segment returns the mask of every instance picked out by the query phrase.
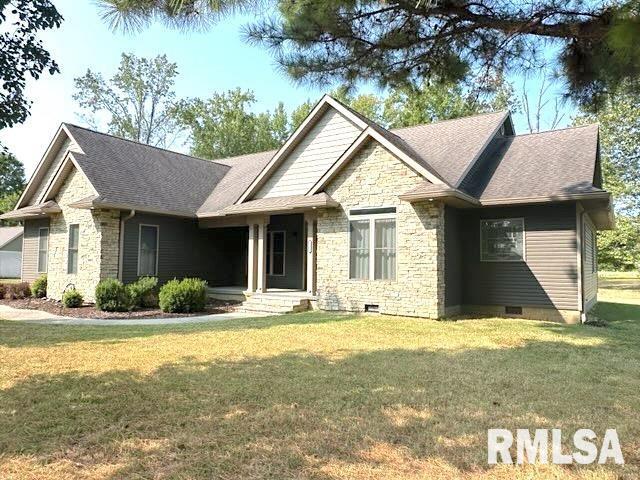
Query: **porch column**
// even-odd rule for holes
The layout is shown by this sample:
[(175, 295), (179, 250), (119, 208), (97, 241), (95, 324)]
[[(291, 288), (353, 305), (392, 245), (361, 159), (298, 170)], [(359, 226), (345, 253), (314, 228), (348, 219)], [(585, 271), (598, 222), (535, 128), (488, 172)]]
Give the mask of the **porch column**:
[(314, 295), (316, 290), (315, 282), (316, 260), (316, 256), (315, 252), (316, 248), (315, 241), (315, 233), (314, 222), (316, 217), (315, 214), (305, 214), (306, 232), (306, 281), (307, 293)]
[(265, 220), (261, 220), (258, 224), (257, 251), (257, 292), (262, 292), (266, 291), (266, 237), (267, 223)]
[(256, 286), (256, 268), (257, 264), (256, 257), (256, 231), (254, 223), (250, 222), (248, 226), (248, 271), (247, 292), (251, 293), (255, 292)]

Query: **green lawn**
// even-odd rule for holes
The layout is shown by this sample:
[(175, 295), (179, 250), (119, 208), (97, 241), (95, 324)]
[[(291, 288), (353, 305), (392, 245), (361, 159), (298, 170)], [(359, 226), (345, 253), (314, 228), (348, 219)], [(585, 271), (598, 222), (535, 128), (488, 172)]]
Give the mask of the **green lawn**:
[[(0, 479), (135, 478), (309, 478), (320, 479), (365, 478), (638, 478), (640, 472), (640, 281), (609, 279), (597, 314), (610, 322), (607, 327), (571, 326), (533, 321), (490, 319), (444, 322), (390, 317), (329, 315), (314, 313), (209, 324), (162, 327), (81, 327), (39, 326), (0, 321)], [(591, 428), (601, 435), (606, 428), (617, 428), (627, 464), (622, 467), (531, 466), (490, 468), (486, 464), (486, 429), (491, 428), (560, 428), (571, 435), (577, 428)]]

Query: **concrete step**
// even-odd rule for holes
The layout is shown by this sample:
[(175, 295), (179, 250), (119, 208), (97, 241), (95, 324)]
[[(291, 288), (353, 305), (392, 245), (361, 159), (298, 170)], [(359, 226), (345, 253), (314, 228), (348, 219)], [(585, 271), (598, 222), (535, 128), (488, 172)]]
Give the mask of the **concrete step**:
[(289, 295), (274, 295), (270, 294), (254, 294), (241, 305), (238, 309), (239, 311), (252, 312), (283, 313), (294, 313), (308, 310), (310, 307), (310, 302), (308, 298), (302, 298)]

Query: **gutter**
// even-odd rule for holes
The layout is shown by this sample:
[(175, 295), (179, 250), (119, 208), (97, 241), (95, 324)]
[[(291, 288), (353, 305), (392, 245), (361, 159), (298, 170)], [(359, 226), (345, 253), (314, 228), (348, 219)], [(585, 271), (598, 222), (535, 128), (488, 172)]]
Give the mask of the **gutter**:
[(126, 217), (121, 218), (120, 222), (119, 243), (119, 252), (118, 275), (118, 279), (123, 282), (123, 278), (124, 244), (124, 234), (125, 222), (136, 216), (136, 212), (133, 208)]

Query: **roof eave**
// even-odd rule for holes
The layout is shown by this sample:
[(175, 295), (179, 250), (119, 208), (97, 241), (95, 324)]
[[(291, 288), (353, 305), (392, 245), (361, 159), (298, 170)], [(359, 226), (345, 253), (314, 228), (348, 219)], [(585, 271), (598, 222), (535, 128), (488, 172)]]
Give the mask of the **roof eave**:
[(410, 192), (397, 196), (402, 200), (412, 203), (422, 201), (440, 200), (447, 204), (461, 208), (478, 207), (480, 206), (480, 202), (476, 199), (456, 189), (441, 189), (443, 190), (432, 192), (418, 192), (414, 193)]

